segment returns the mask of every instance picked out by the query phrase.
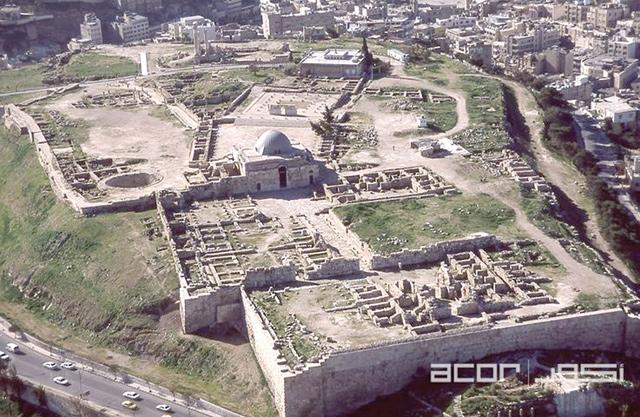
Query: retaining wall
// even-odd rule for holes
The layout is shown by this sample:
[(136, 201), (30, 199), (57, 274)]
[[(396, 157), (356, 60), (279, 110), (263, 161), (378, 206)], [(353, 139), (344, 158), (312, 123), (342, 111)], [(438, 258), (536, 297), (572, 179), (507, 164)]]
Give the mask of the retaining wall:
[(277, 352), (273, 347), (273, 340), (260, 322), (256, 312), (251, 319), (252, 335), (250, 339), (276, 400), (276, 405), (282, 417), (329, 417), (349, 412), (382, 396), (391, 394), (400, 390), (410, 382), (419, 369), (429, 369), (430, 363), (456, 363), (474, 361), (490, 355), (520, 350), (537, 349), (597, 350), (627, 354), (632, 357), (640, 357), (640, 317), (626, 313), (622, 308), (555, 317), (518, 324), (502, 324), (421, 336), (348, 350), (333, 352), (318, 364), (312, 364), (302, 371), (285, 371), (280, 367), (274, 366), (273, 358), (277, 358)]
[(500, 241), (495, 235), (483, 233), (479, 233), (462, 239), (440, 242), (414, 250), (406, 249), (386, 255), (382, 255), (374, 254), (371, 259), (371, 268), (376, 270), (388, 268), (397, 268), (399, 264), (408, 265), (428, 263), (432, 263), (444, 260), (448, 254), (490, 248), (499, 245)]

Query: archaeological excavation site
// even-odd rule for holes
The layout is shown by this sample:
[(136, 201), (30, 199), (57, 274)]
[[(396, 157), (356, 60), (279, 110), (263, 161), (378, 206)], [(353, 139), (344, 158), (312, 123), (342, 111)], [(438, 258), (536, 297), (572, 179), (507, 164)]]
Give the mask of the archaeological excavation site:
[(531, 160), (516, 151), (502, 84), (494, 79), (455, 74), (457, 84), (437, 83), (404, 73), (371, 79), (311, 73), (300, 75), (277, 72), (266, 82), (245, 68), (185, 72), (83, 85), (26, 105), (9, 104), (0, 108), (3, 124), (30, 143), (57, 199), (79, 217), (95, 217), (116, 212), (146, 212), (160, 224), (158, 236), (175, 272), (181, 332), (211, 339), (233, 331), (249, 342), (280, 417), (326, 417), (347, 415), (381, 397), (399, 392), (431, 364), (465, 362), (522, 350), (598, 350), (637, 358), (640, 351), (640, 302), (602, 256), (582, 240), (580, 232), (560, 216), (564, 201)]

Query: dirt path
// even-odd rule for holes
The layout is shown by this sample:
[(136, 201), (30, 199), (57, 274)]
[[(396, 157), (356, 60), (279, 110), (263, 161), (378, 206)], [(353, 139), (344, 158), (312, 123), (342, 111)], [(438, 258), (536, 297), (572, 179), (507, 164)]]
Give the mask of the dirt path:
[(585, 226), (587, 234), (590, 238), (591, 244), (602, 253), (612, 266), (628, 278), (633, 276), (628, 268), (618, 257), (604, 238), (601, 233), (596, 220), (595, 209), (594, 205), (582, 191), (586, 186), (586, 180), (583, 175), (571, 166), (557, 158), (549, 151), (545, 147), (542, 142), (543, 120), (537, 104), (531, 93), (523, 86), (516, 82), (482, 74), (467, 74), (471, 76), (480, 76), (498, 79), (513, 89), (517, 100), (519, 109), (529, 129), (531, 137), (531, 149), (534, 154), (538, 164), (538, 169), (546, 178), (550, 182), (560, 188), (575, 205), (586, 212), (588, 216)]

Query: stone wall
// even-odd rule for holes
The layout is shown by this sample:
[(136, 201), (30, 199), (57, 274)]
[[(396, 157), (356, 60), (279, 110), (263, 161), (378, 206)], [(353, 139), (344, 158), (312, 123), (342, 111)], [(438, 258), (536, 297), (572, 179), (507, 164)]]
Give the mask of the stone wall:
[(360, 269), (360, 261), (356, 258), (345, 258), (340, 257), (329, 259), (317, 265), (316, 264), (316, 269), (307, 273), (307, 278), (311, 280), (318, 279), (323, 279), (347, 275), (357, 273)]
[(374, 254), (371, 259), (371, 268), (376, 270), (388, 268), (397, 268), (399, 264), (408, 265), (438, 262), (444, 260), (448, 254), (491, 248), (497, 246), (500, 242), (495, 235), (483, 233), (477, 233), (466, 238), (436, 243), (413, 250), (407, 249), (386, 255), (382, 255)]
[(213, 328), (219, 325), (230, 326), (239, 328), (243, 320), (242, 316), (243, 314), (240, 296), (240, 286), (224, 286), (206, 290), (197, 294), (189, 294), (186, 288), (180, 287), (180, 312), (183, 330), (186, 333), (193, 333), (205, 328)]
[(429, 363), (444, 363), (467, 362), (480, 359), (489, 355), (528, 349), (547, 349), (599, 350), (611, 352), (626, 352), (639, 357), (637, 346), (640, 342), (640, 320), (638, 316), (627, 315), (624, 310), (619, 308), (594, 312), (561, 316), (516, 324), (504, 324), (449, 331), (445, 333), (431, 334), (349, 350), (336, 351), (321, 360), (320, 364), (308, 365), (303, 371), (285, 371), (280, 367), (276, 367), (277, 353), (273, 345), (273, 339), (266, 341), (268, 333), (257, 312), (253, 312), (252, 344), (263, 370), (276, 399), (276, 405), (282, 417), (323, 417), (346, 413), (374, 400), (379, 396), (397, 392), (410, 382), (418, 369), (429, 369)]
[(295, 281), (296, 277), (296, 271), (294, 265), (285, 265), (266, 268), (252, 268), (246, 270), (244, 282), (245, 287), (250, 289), (259, 288), (263, 288), (271, 286), (277, 286)]
[(244, 311), (245, 326), (248, 338), (253, 349), (256, 358), (263, 372), (265, 378), (274, 398), (274, 403), (280, 415), (283, 416), (287, 415), (284, 408), (285, 401), (284, 392), (284, 375), (288, 372), (286, 367), (280, 364), (279, 353), (275, 346), (276, 339), (275, 335), (270, 333), (258, 309), (249, 298), (243, 287), (240, 292)]

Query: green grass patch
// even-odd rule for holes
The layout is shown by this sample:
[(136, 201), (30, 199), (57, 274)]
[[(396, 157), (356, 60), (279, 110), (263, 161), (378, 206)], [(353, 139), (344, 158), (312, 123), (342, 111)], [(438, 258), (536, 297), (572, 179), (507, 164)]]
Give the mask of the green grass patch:
[(127, 58), (118, 56), (103, 55), (93, 52), (86, 52), (79, 54), (73, 55), (68, 64), (64, 65), (62, 70), (62, 74), (65, 79), (74, 81), (87, 80), (93, 80), (109, 78), (114, 78), (138, 74), (138, 64)]
[(406, 64), (405, 71), (408, 75), (420, 78), (444, 86), (450, 85), (451, 74), (464, 74), (470, 72), (469, 68), (463, 63), (450, 58), (443, 54), (438, 54), (432, 53), (429, 57), (426, 62)]
[(461, 238), (477, 232), (494, 233), (503, 238), (521, 238), (524, 234), (515, 226), (515, 214), (513, 210), (490, 196), (483, 194), (471, 196), (455, 196), (370, 203), (348, 205), (334, 209), (336, 214), (364, 241), (368, 243), (375, 252), (384, 254), (400, 250), (404, 247), (414, 249), (436, 242)]
[(480, 152), (499, 151), (509, 144), (510, 138), (505, 128), (506, 116), (504, 102), (504, 84), (498, 80), (482, 77), (475, 77), (463, 76), (458, 81), (457, 87), (465, 92), (466, 98), (466, 107), (469, 115), (470, 123), (469, 129), (456, 135), (452, 139), (471, 152)]
[[(457, 122), (456, 102), (453, 100), (437, 103), (433, 103), (426, 101), (420, 103), (420, 111), (427, 116), (429, 129), (435, 132), (444, 132), (454, 128)], [(428, 91), (424, 91), (425, 97)]]
[(543, 231), (548, 236), (558, 239), (564, 238), (569, 239), (573, 237), (570, 230), (566, 224), (557, 218), (543, 196), (539, 193), (528, 190), (523, 190), (521, 194), (522, 196), (522, 207), (526, 214), (528, 219), (537, 227)]
[[(239, 68), (226, 70), (221, 72), (220, 75), (226, 79), (238, 79), (250, 83), (264, 83), (269, 84), (273, 82), (286, 77), (285, 70), (278, 68), (270, 68), (256, 67), (254, 68)], [(292, 63), (288, 68), (296, 68)]]
[[(159, 318), (175, 300), (178, 283), (168, 250), (158, 250), (166, 246), (166, 241), (149, 232), (148, 227), (160, 227), (155, 212), (109, 214), (88, 218), (79, 217), (55, 198), (47, 178), (37, 160), (33, 146), (26, 137), (0, 127), (0, 299), (3, 303), (25, 306), (27, 310), (21, 318), (27, 322), (43, 323), (43, 327), (56, 329), (55, 343), (63, 343), (71, 335), (80, 340), (83, 349), (89, 346), (91, 352), (103, 347), (135, 357), (156, 358), (160, 365), (128, 370), (179, 392), (198, 394), (248, 415), (275, 416), (264, 381), (249, 378), (228, 355), (227, 350), (206, 342), (188, 340), (175, 330), (159, 330)], [(233, 349), (245, 349), (249, 361), (251, 348), (247, 346)], [(32, 331), (18, 319), (18, 324), (27, 331)], [(23, 289), (23, 293), (16, 288), (19, 283)]]
[(27, 65), (16, 69), (4, 70), (0, 71), (0, 93), (7, 92), (17, 91), (42, 87), (44, 75), (46, 71), (46, 67), (41, 64), (34, 64), (32, 65)]

